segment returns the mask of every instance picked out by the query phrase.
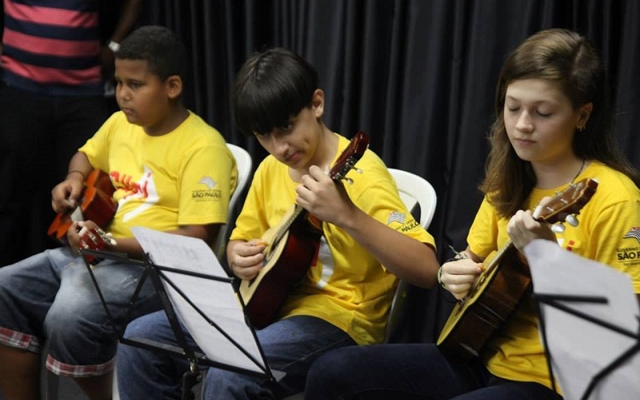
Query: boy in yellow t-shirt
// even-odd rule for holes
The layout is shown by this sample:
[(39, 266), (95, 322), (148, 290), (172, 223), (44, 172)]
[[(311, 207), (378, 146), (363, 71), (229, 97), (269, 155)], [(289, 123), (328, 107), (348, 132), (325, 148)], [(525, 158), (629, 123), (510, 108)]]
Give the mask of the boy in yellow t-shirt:
[[(118, 204), (116, 215), (105, 229), (113, 235), (115, 242), (109, 249), (136, 258), (141, 256), (142, 249), (130, 231), (130, 227), (141, 226), (210, 241), (216, 236), (220, 225), (226, 223), (229, 198), (235, 187), (237, 173), (235, 161), (220, 133), (184, 107), (180, 101), (185, 71), (183, 46), (167, 28), (149, 26), (138, 29), (123, 41), (115, 57), (116, 98), (120, 107), (71, 159), (66, 179), (52, 190), (53, 206), (57, 212), (75, 207), (79, 201), (85, 179), (94, 168), (107, 172), (115, 189), (114, 198)], [(0, 269), (0, 372), (0, 384), (5, 398), (35, 398), (39, 396), (40, 355), (46, 338), (48, 346), (47, 368), (56, 374), (73, 377), (91, 399), (110, 399), (117, 337), (82, 259), (77, 253), (78, 248), (91, 242), (92, 234), (78, 234), (84, 228), (92, 232), (97, 230), (95, 221), (75, 222), (68, 230), (68, 246), (42, 253)], [(93, 266), (93, 273), (119, 331), (126, 320), (125, 310), (144, 270), (139, 264), (105, 259)], [(138, 295), (131, 318), (160, 309), (160, 303), (150, 282), (146, 280)], [(208, 196), (197, 196), (206, 191)]]
[[(317, 250), (302, 281), (289, 292), (273, 321), (256, 332), (270, 367), (287, 374), (279, 382), (266, 382), (259, 378), (219, 369), (209, 369), (203, 391), (203, 399), (253, 398), (280, 398), (303, 390), (306, 374), (315, 359), (330, 349), (357, 344), (370, 344), (382, 341), (385, 324), (397, 277), (420, 286), (429, 287), (435, 285), (438, 266), (433, 238), (412, 217), (399, 196), (393, 179), (379, 157), (367, 149), (356, 165), (362, 174), (350, 172), (351, 185), (333, 179), (327, 174), (350, 141), (326, 127), (322, 121), (325, 94), (318, 86), (317, 71), (305, 60), (288, 50), (277, 48), (255, 54), (246, 61), (238, 74), (232, 102), (236, 120), (241, 131), (256, 138), (270, 154), (258, 167), (227, 247), (227, 260), (234, 274), (246, 282), (253, 280), (265, 265), (265, 245), (262, 241), (265, 232), (279, 225), (288, 210), (297, 204), (320, 221), (321, 233)], [(156, 398), (179, 399), (179, 378), (188, 366), (185, 362), (165, 359), (142, 350), (128, 349), (118, 354), (118, 369), (125, 372), (119, 381), (122, 399)], [(158, 338), (166, 326), (165, 320), (135, 331), (137, 337)]]

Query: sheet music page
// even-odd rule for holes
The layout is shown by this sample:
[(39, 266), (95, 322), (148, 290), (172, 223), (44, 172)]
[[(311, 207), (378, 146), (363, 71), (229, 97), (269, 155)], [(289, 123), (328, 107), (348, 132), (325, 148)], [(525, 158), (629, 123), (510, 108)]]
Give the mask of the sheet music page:
[[(579, 303), (563, 301), (561, 304), (622, 328), (637, 336), (639, 331), (640, 313), (638, 302), (629, 276), (615, 269), (572, 253), (549, 241), (539, 239), (531, 242), (524, 250), (530, 265), (535, 294), (595, 296), (608, 298), (608, 304)], [(577, 400), (582, 398), (593, 377), (623, 353), (637, 344), (638, 338), (632, 338), (554, 307), (542, 304), (549, 350), (551, 354), (553, 371), (566, 400)], [(636, 354), (597, 384), (589, 400), (640, 400), (640, 354)]]
[[(177, 286), (196, 307), (202, 311), (202, 315), (175, 289), (163, 279), (163, 284), (180, 320), (187, 329), (202, 351), (210, 360), (258, 372), (264, 371), (266, 367), (252, 330), (246, 323), (242, 307), (230, 283), (172, 272), (162, 271), (163, 275)], [(155, 265), (200, 273), (218, 277), (228, 277), (210, 247), (203, 241), (199, 239), (152, 230), (147, 228), (137, 227), (130, 229), (146, 253), (147, 252)], [(208, 322), (205, 316), (220, 328), (219, 330)]]

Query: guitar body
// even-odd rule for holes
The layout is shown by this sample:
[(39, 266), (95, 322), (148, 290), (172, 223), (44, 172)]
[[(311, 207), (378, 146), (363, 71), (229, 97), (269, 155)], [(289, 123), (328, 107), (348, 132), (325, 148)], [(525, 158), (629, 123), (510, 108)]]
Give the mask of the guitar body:
[[(530, 288), (532, 283), (529, 268), (524, 258), (510, 241), (498, 251), (489, 255), (485, 260), (485, 269), (478, 278), (466, 298), (460, 301), (455, 305), (438, 338), (437, 344), (445, 355), (456, 361), (468, 361), (477, 356), (492, 335), (506, 322)], [(552, 224), (560, 221), (571, 220), (570, 215), (578, 213), (594, 194), (598, 185), (597, 180), (585, 179), (577, 183), (572, 184), (565, 190), (555, 196), (543, 206), (538, 206), (532, 215), (538, 221)]]
[[(117, 204), (112, 196), (115, 190), (111, 183), (109, 176), (106, 172), (96, 169), (89, 174), (85, 181), (85, 185), (80, 202), (79, 208), (81, 212), (82, 219), (94, 221), (99, 227), (105, 227), (112, 219), (117, 209)], [(58, 213), (48, 230), (48, 235), (54, 239), (62, 243), (66, 243), (66, 237), (68, 230), (76, 219), (73, 211), (64, 212)]]
[(307, 222), (308, 213), (302, 212), (278, 241), (273, 242), (274, 229), (267, 231), (261, 240), (266, 243), (274, 243), (274, 246), (270, 246), (265, 249), (265, 265), (257, 276), (251, 281), (243, 280), (240, 287), (240, 294), (246, 303), (245, 310), (253, 325), (259, 329), (265, 327), (275, 319), (277, 312), (294, 285), (303, 279), (311, 265), (313, 265), (318, 251), (322, 230)]
[[(264, 266), (253, 280), (243, 280), (240, 285), (239, 291), (245, 306), (245, 311), (252, 324), (259, 329), (265, 327), (273, 321), (292, 287), (302, 280), (311, 266), (315, 264), (322, 233), (322, 223), (299, 205), (294, 205), (283, 217), (280, 223), (263, 234), (261, 242), (265, 243), (265, 254)], [(369, 144), (368, 134), (358, 131), (329, 172), (329, 176), (335, 180), (349, 179), (345, 175), (351, 170), (367, 149)]]
[(468, 361), (477, 356), (480, 350), (493, 334), (511, 315), (531, 286), (531, 280), (529, 268), (520, 258), (516, 249), (512, 246), (502, 257), (497, 267), (491, 273), (481, 276), (475, 287), (475, 291), (463, 302), (458, 302), (454, 307), (447, 322), (441, 332), (438, 345), (447, 356), (456, 361)]

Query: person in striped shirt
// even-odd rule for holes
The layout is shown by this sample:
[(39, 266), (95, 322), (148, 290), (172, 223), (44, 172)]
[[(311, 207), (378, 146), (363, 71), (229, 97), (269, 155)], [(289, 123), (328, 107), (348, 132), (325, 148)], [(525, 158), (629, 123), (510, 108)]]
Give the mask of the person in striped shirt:
[(0, 266), (7, 265), (56, 245), (47, 235), (47, 228), (55, 216), (50, 206), (50, 191), (66, 174), (67, 162), (76, 151), (100, 126), (113, 111), (104, 95), (102, 69), (113, 70), (113, 50), (117, 49), (119, 43), (133, 28), (142, 7), (142, 0), (122, 0), (119, 20), (111, 31), (108, 41), (103, 42), (101, 32), (108, 30), (101, 23), (106, 5), (100, 0), (3, 0), (4, 15), (0, 53), (0, 171), (0, 186), (3, 190), (0, 196)]

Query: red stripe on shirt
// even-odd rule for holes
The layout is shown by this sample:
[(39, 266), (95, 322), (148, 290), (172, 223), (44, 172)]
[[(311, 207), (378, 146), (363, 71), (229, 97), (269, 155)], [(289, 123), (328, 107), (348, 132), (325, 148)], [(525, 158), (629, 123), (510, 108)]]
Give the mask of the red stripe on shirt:
[(30, 6), (14, 3), (10, 1), (5, 3), (5, 13), (11, 17), (18, 20), (39, 24), (68, 27), (72, 28), (79, 27), (95, 27), (98, 23), (98, 14), (95, 12), (89, 12), (66, 10), (54, 8), (34, 6)]
[(50, 39), (27, 35), (8, 29), (4, 29), (4, 44), (25, 51), (36, 54), (50, 55), (68, 57), (88, 57), (100, 55), (100, 46), (98, 42), (93, 40), (89, 41), (77, 41)]
[(5, 69), (21, 76), (39, 83), (56, 83), (70, 85), (90, 84), (100, 82), (101, 78), (101, 73), (100, 66), (96, 66), (91, 68), (79, 70), (59, 70), (54, 68), (40, 67), (26, 64), (16, 63), (12, 58), (4, 58), (3, 61)]

